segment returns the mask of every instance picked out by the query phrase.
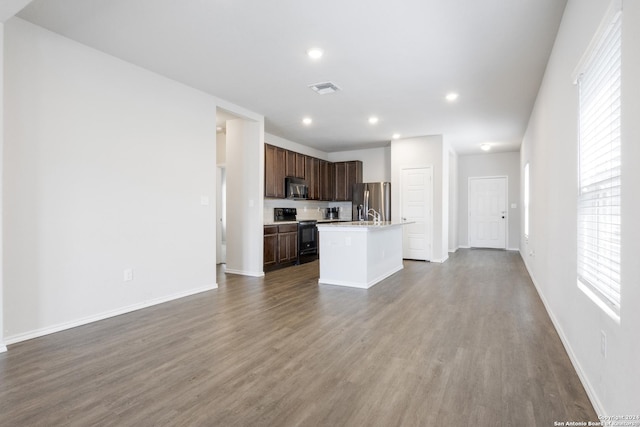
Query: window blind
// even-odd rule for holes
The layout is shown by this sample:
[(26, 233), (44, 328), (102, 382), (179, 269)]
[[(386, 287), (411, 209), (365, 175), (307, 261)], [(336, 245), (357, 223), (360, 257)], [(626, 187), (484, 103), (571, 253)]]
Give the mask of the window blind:
[(579, 91), (579, 189), (578, 212), (578, 281), (589, 288), (611, 309), (619, 315), (621, 300), (620, 296), (621, 208), (621, 135), (620, 131), (621, 113), (621, 11), (613, 15), (611, 24), (606, 26), (595, 46), (594, 50), (578, 79)]

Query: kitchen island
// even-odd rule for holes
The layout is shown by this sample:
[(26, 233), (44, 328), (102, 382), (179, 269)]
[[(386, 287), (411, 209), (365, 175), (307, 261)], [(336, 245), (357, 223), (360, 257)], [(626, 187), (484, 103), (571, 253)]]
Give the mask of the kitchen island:
[(368, 289), (403, 268), (402, 257), (402, 226), (408, 223), (391, 222), (355, 221), (317, 225), (319, 234), (320, 272), (319, 283)]

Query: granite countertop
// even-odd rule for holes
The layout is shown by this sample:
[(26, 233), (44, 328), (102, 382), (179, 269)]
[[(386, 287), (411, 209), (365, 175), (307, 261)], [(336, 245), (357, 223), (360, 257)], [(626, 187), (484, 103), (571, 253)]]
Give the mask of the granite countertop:
[(297, 221), (272, 221), (270, 222), (264, 222), (263, 225), (266, 226), (283, 225), (292, 224), (296, 224), (299, 222)]
[(351, 222), (351, 219), (315, 219), (309, 218), (311, 219), (302, 219), (295, 221), (276, 221), (264, 222), (263, 225), (268, 226), (278, 225), (295, 224), (299, 223), (301, 221), (309, 221), (314, 220), (319, 224), (338, 223)]
[(350, 221), (346, 222), (334, 223), (320, 224), (324, 227), (332, 228), (335, 227), (357, 229), (369, 229), (384, 228), (391, 227), (400, 226), (412, 223), (413, 222), (387, 221), (378, 222), (370, 221)]

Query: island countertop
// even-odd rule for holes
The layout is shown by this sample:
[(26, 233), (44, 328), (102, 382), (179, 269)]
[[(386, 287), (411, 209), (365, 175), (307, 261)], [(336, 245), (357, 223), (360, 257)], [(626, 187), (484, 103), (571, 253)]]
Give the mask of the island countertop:
[(376, 222), (372, 221), (353, 221), (349, 222), (329, 223), (323, 224), (319, 223), (317, 224), (318, 228), (322, 228), (335, 229), (335, 228), (348, 229), (355, 231), (360, 230), (369, 230), (382, 229), (401, 226), (412, 223), (413, 222), (387, 221)]

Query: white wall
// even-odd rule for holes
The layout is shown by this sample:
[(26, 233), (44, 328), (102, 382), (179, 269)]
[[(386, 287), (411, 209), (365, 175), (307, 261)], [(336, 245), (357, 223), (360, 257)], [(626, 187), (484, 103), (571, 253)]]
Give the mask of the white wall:
[(254, 276), (263, 276), (263, 208), (264, 186), (264, 139), (263, 122), (243, 119), (226, 121), (226, 144), (227, 212), (232, 213), (227, 216), (227, 235), (226, 272)]
[[(597, 411), (606, 415), (640, 414), (640, 309), (640, 264), (637, 259), (640, 252), (640, 170), (637, 166), (640, 156), (640, 27), (640, 2), (625, 0), (623, 17), (622, 90), (622, 271), (622, 304), (620, 325), (612, 320), (576, 286), (577, 132), (577, 88), (572, 83), (573, 72), (596, 31), (608, 6), (608, 2), (600, 0), (569, 0), (554, 47), (521, 148), (521, 168), (530, 161), (531, 181), (531, 217), (529, 242), (521, 238), (520, 250), (537, 288)], [(607, 353), (604, 357), (600, 351), (601, 330), (607, 337)]]
[[(499, 153), (458, 156), (458, 173), (459, 193), (458, 204), (460, 214), (458, 224), (458, 242), (460, 247), (469, 247), (468, 232), (468, 181), (470, 177), (495, 176), (507, 176), (508, 182), (508, 197), (507, 201), (508, 223), (507, 231), (508, 235), (507, 244), (507, 249), (518, 250), (520, 239), (520, 223), (521, 219), (520, 210), (520, 161), (518, 152), (508, 152), (504, 153)], [(517, 208), (512, 208), (510, 204), (515, 204)]]
[(363, 149), (359, 150), (335, 152), (328, 154), (328, 160), (332, 162), (359, 160), (363, 161), (363, 182), (389, 182), (391, 179), (391, 147), (383, 147), (381, 148)]
[(444, 143), (441, 135), (429, 136), (395, 140), (391, 142), (391, 171), (392, 193), (392, 220), (399, 220), (400, 204), (399, 198), (400, 190), (399, 185), (402, 167), (421, 167), (431, 166), (433, 170), (433, 224), (432, 261), (443, 262), (448, 258), (448, 195), (443, 194), (448, 191), (448, 149)]
[(4, 288), (3, 283), (4, 269), (3, 246), (3, 226), (4, 222), (3, 201), (3, 176), (4, 178), (3, 167), (4, 137), (4, 101), (4, 73), (4, 23), (0, 22), (0, 102), (0, 129), (0, 352), (6, 351), (6, 346), (4, 342), (4, 326), (3, 322), (4, 316), (3, 300)]
[[(204, 195), (215, 201), (215, 98), (94, 50), (14, 17), (5, 24), (5, 46), (4, 211), (4, 327), (6, 342), (17, 341), (215, 287), (215, 203), (202, 207), (200, 197)], [(134, 269), (134, 281), (123, 282), (123, 269)]]

